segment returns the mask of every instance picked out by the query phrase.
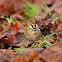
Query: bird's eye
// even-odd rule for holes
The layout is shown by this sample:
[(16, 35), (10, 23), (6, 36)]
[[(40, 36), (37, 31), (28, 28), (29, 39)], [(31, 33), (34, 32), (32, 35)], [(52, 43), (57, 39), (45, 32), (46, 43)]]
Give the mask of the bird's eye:
[(32, 29), (36, 29), (36, 24), (35, 24), (30, 25), (34, 28)]

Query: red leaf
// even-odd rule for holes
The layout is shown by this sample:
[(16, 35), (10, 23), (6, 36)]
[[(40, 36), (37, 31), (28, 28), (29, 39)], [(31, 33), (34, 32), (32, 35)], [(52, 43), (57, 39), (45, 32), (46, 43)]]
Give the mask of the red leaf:
[(10, 32), (12, 35), (17, 34), (18, 30), (24, 28), (21, 26), (19, 26), (18, 22), (16, 22), (13, 28)]
[(10, 32), (11, 35), (17, 34), (18, 30), (14, 27), (13, 28)]

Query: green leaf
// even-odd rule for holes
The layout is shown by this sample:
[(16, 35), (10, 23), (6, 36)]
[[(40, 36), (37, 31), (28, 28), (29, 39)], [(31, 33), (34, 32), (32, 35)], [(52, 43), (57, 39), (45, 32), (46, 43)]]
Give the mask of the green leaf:
[(11, 15), (9, 20), (9, 18), (5, 18), (8, 22), (10, 26), (12, 21), (13, 21)]
[(25, 19), (27, 19), (34, 18), (34, 17), (39, 15), (39, 13), (41, 10), (39, 6), (35, 4), (33, 5), (32, 5), (25, 0), (22, 0), (27, 4), (23, 5), (24, 11), (24, 12), (26, 15)]
[(61, 34), (62, 34), (62, 32), (57, 32)]
[(61, 18), (62, 17), (57, 17), (53, 19), (51, 23), (53, 24), (57, 19)]
[(18, 21), (17, 21), (19, 24), (20, 25), (25, 29), (25, 27)]

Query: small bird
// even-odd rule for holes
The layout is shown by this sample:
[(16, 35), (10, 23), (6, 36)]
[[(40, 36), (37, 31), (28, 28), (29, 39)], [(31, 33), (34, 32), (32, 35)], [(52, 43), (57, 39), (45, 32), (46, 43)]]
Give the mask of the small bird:
[(27, 38), (29, 39), (27, 40), (35, 40), (41, 33), (39, 28), (37, 24), (33, 23), (29, 26), (28, 26), (24, 29), (24, 33), (26, 37)]

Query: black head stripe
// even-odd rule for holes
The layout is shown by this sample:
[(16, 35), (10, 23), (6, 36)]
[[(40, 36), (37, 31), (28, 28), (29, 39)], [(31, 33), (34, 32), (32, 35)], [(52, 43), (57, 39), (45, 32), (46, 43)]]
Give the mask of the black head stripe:
[(33, 25), (31, 25), (32, 27), (33, 29)]
[(36, 24), (33, 24), (31, 25), (33, 29), (36, 29)]
[(35, 26), (36, 28), (36, 23)]

